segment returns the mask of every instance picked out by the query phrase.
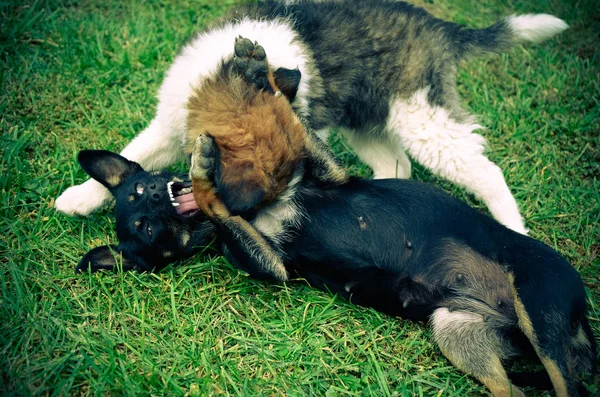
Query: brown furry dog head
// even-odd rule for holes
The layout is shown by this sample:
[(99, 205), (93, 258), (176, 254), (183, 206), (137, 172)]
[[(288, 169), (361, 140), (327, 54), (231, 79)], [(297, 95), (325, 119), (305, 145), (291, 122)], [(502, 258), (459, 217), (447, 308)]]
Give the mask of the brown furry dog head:
[[(237, 207), (238, 212), (252, 208), (260, 202), (267, 202), (278, 196), (285, 188), (303, 156), (305, 128), (295, 114), (286, 98), (257, 88), (236, 73), (225, 69), (223, 73), (208, 81), (197, 89), (188, 102), (189, 115), (186, 134), (187, 142), (185, 149), (186, 153), (191, 153), (196, 139), (201, 133), (213, 137), (220, 150), (220, 175), (216, 176), (222, 186), (226, 186), (229, 191), (221, 192), (222, 198)], [(237, 197), (233, 200), (226, 200), (227, 192)]]
[[(187, 123), (185, 152), (191, 154), (195, 140), (202, 134), (211, 135), (219, 149), (219, 166), (215, 168), (215, 178), (220, 186), (219, 195), (231, 212), (243, 212), (271, 201), (284, 191), (304, 156), (306, 137), (306, 131), (287, 99), (295, 94), (300, 78), (298, 70), (296, 78), (289, 78), (294, 71), (287, 71), (286, 78), (281, 78), (282, 90), (287, 96), (281, 94), (268, 67), (265, 54), (261, 47), (245, 39), (237, 39), (236, 44), (236, 56), (232, 61), (224, 62), (218, 73), (195, 89), (187, 104), (189, 114)], [(201, 209), (207, 210), (206, 198), (195, 194), (197, 203)], [(238, 48), (238, 40), (246, 40), (247, 48)]]

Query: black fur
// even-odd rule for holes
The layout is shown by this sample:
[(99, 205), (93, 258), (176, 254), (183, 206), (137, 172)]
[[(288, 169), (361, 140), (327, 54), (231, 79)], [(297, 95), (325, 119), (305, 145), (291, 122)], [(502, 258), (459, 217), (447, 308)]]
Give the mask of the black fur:
[[(121, 257), (123, 270), (158, 271), (174, 261), (196, 254), (210, 242), (215, 231), (214, 225), (202, 214), (198, 214), (193, 219), (178, 216), (169, 199), (166, 187), (168, 182), (178, 178), (174, 174), (167, 172), (150, 173), (143, 170), (137, 163), (131, 162), (116, 154), (102, 150), (88, 150), (80, 152), (78, 159), (83, 168), (95, 179), (107, 186), (116, 199), (115, 209), (117, 234), (120, 242), (118, 246), (104, 246), (95, 248), (84, 256), (76, 268), (76, 272), (86, 271), (90, 267), (92, 271), (116, 269)], [(141, 195), (137, 190), (143, 188)], [(115, 184), (108, 181), (120, 181)]]

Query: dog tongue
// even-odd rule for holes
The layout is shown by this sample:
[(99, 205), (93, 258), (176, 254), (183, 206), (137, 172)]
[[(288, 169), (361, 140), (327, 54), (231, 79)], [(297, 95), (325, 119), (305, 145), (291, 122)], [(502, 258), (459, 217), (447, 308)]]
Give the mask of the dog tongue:
[(179, 205), (175, 208), (178, 214), (182, 215), (198, 209), (199, 209), (195, 201), (192, 192), (187, 194), (181, 195), (174, 198)]

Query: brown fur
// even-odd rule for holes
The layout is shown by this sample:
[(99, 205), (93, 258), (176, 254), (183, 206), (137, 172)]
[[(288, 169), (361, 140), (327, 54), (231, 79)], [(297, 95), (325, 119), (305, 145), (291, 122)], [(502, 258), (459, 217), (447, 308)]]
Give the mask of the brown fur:
[[(240, 216), (233, 216), (221, 200), (209, 176), (212, 158), (203, 154), (203, 145), (208, 146), (210, 141), (207, 135), (201, 135), (194, 144), (191, 161), (190, 174), (192, 178), (192, 183), (194, 198), (200, 209), (221, 228), (227, 230), (229, 234), (243, 246), (245, 251), (253, 253), (253, 259), (264, 273), (278, 280), (284, 281), (288, 278), (286, 269), (281, 258), (273, 249), (263, 236), (259, 234), (249, 222)], [(214, 156), (215, 152), (210, 150), (207, 152)]]
[(200, 210), (212, 219), (224, 219), (229, 217), (230, 213), (218, 197), (212, 184), (204, 180), (193, 178), (192, 183), (194, 199)]
[[(471, 296), (486, 304), (488, 315), (493, 316), (497, 313), (501, 313), (508, 318), (518, 320), (515, 311), (512, 291), (510, 285), (507, 281), (507, 274), (498, 263), (482, 256), (470, 248), (454, 240), (447, 240), (442, 247), (443, 253), (441, 262), (431, 269), (436, 269), (434, 274), (430, 274), (427, 278), (434, 279), (439, 283), (460, 292), (465, 295)], [(445, 270), (440, 272), (440, 267)]]
[(239, 185), (246, 189), (260, 189), (264, 192), (263, 203), (271, 201), (285, 190), (293, 172), (304, 156), (305, 148), (306, 130), (293, 111), (287, 99), (255, 88), (242, 77), (233, 72), (224, 71), (195, 89), (187, 105), (189, 113), (186, 135), (185, 153), (191, 153), (196, 139), (201, 133), (213, 137), (219, 149), (222, 174), (222, 184), (235, 186)]

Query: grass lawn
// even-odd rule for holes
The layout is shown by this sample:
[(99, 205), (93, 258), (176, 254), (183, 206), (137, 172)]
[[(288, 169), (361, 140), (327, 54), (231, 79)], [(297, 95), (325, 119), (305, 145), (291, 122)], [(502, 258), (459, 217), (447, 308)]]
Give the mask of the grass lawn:
[[(89, 248), (116, 241), (111, 208), (87, 218), (70, 218), (53, 210), (54, 199), (69, 186), (87, 179), (75, 161), (78, 149), (105, 148), (119, 151), (153, 119), (156, 93), (165, 71), (186, 38), (238, 1), (191, 1), (43, 0), (35, 2), (10, 0), (0, 3), (1, 88), (0, 107), (0, 176), (2, 217), (0, 221), (0, 394), (21, 395), (208, 395), (390, 395), (459, 396), (487, 394), (482, 385), (453, 368), (431, 341), (429, 328), (356, 307), (333, 295), (313, 290), (301, 281), (279, 286), (255, 281), (237, 271), (209, 246), (204, 255), (155, 274), (105, 274), (73, 276), (74, 265)], [(572, 28), (551, 41), (473, 60), (461, 67), (458, 80), (465, 106), (480, 117), (489, 146), (489, 156), (503, 169), (533, 235), (558, 250), (579, 270), (588, 289), (591, 323), (598, 340), (600, 331), (600, 11), (595, 0), (511, 0), (507, 1), (429, 0), (424, 6), (437, 16), (481, 28), (510, 13), (547, 12), (565, 19)], [(433, 182), (481, 209), (474, 198), (416, 166), (413, 177)], [(371, 175), (338, 138), (332, 137), (334, 148), (355, 174)], [(591, 385), (592, 394), (600, 393), (600, 385)]]

